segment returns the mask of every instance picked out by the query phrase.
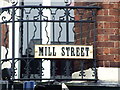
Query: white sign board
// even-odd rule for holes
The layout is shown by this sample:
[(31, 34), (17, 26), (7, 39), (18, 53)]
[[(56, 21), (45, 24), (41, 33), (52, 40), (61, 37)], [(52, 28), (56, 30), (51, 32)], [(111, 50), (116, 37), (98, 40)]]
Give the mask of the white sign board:
[(93, 46), (91, 45), (35, 45), (35, 58), (64, 58), (79, 59), (93, 59)]

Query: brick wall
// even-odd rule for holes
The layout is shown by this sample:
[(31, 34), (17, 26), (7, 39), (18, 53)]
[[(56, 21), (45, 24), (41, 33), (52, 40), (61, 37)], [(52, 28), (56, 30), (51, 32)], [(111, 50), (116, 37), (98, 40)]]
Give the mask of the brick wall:
[[(119, 53), (120, 49), (120, 34), (119, 36), (120, 32), (120, 4), (119, 2), (109, 3), (85, 3), (77, 2), (73, 5), (77, 6), (94, 5), (100, 6), (103, 9), (98, 10), (96, 19), (97, 21), (97, 26), (96, 24), (97, 32), (97, 50), (96, 48), (97, 54), (97, 65), (100, 67), (120, 67), (120, 51)], [(75, 28), (75, 31), (79, 34), (77, 35), (81, 34), (78, 32), (79, 28)], [(79, 19), (77, 15), (76, 11), (75, 14), (75, 18)], [(74, 65), (77, 67), (75, 67), (76, 69), (80, 66), (78, 65)], [(77, 40), (79, 40), (79, 37), (77, 37)], [(77, 61), (73, 64), (75, 64), (79, 61)], [(83, 25), (84, 29), (86, 28)], [(92, 42), (92, 41), (93, 40), (89, 41)]]
[(8, 46), (9, 42), (9, 30), (7, 33), (7, 29), (9, 29), (9, 28), (8, 24), (6, 28), (6, 25), (2, 24), (1, 27), (1, 46), (3, 46), (7, 48), (8, 48), (9, 44)]
[(110, 4), (103, 3), (99, 3), (99, 7), (100, 6), (103, 8), (99, 10), (98, 9), (97, 18), (97, 29), (98, 33), (97, 38), (97, 54), (98, 66), (109, 67), (120, 67), (120, 52), (119, 54), (120, 48), (119, 44), (120, 42), (120, 38), (119, 33), (120, 35), (119, 31), (120, 27), (120, 4), (116, 2), (117, 3), (113, 2), (115, 3), (108, 3)]

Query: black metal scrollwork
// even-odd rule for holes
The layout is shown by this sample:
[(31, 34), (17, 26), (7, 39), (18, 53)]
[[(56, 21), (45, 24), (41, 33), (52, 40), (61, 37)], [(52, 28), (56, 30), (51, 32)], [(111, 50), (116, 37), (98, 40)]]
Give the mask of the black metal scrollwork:
[[(95, 19), (96, 13), (96, 9), (100, 8), (96, 6), (90, 7), (82, 7), (70, 6), (72, 2), (71, 0), (65, 0), (65, 2), (66, 6), (44, 6), (40, 5), (28, 6), (17, 6), (18, 2), (17, 0), (11, 0), (8, 2), (12, 2), (12, 6), (10, 7), (6, 7), (1, 9), (0, 17), (2, 21), (1, 20), (0, 25), (5, 24), (6, 30), (4, 40), (5, 47), (6, 51), (4, 59), (1, 59), (2, 63), (2, 65), (7, 61), (9, 61), (11, 66), (15, 72), (12, 73), (14, 73), (12, 77), (15, 81), (15, 76), (17, 76), (17, 70), (21, 71), (20, 79), (19, 80), (25, 79), (42, 80), (46, 80), (46, 78), (42, 78), (42, 76), (44, 76), (43, 70), (45, 69), (42, 65), (44, 61), (44, 59), (38, 59), (34, 58), (34, 45), (37, 44), (43, 44), (43, 30), (45, 34), (44, 34), (47, 39), (45, 40), (46, 44), (65, 44), (63, 45), (69, 44), (67, 45), (76, 44), (89, 45), (93, 45), (95, 41), (95, 37), (90, 34), (94, 34), (96, 20)], [(63, 62), (61, 67), (57, 66), (57, 62), (60, 62), (55, 60), (50, 60), (51, 62), (51, 74), (52, 79), (61, 80), (73, 80), (71, 74), (72, 76), (72, 72), (74, 72), (73, 61), (69, 60), (61, 60), (60, 63)], [(7, 27), (8, 24), (13, 25), (15, 26), (10, 29), (15, 28), (14, 30), (15, 32), (19, 32), (19, 48), (20, 49), (16, 50), (16, 46), (14, 46), (14, 51), (9, 51), (9, 50), (6, 45), (7, 45), (6, 42), (8, 34), (10, 35), (9, 31)], [(74, 79), (77, 80), (89, 80), (85, 78), (87, 76), (85, 70), (85, 62), (82, 58), (80, 61), (79, 69), (80, 71), (79, 75), (83, 78), (79, 79)], [(93, 67), (91, 67), (94, 79), (91, 80), (95, 80), (97, 79), (96, 61), (97, 60), (93, 59)], [(12, 52), (20, 54), (18, 56), (20, 57), (8, 57), (8, 55)], [(59, 75), (56, 74), (62, 72), (58, 69), (62, 69), (63, 70), (62, 74), (60, 78), (57, 78)], [(49, 16), (43, 13), (47, 10), (48, 10), (49, 14)], [(19, 63), (19, 65), (21, 62), (21, 64), (19, 68), (15, 65)], [(71, 43), (70, 39), (73, 34), (73, 40)], [(51, 26), (48, 31), (48, 29), (49, 22)], [(14, 40), (17, 36), (15, 35), (13, 39)], [(12, 41), (12, 42), (16, 45), (15, 41)], [(62, 75), (66, 76), (63, 79)], [(50, 34), (49, 36), (49, 32), (51, 32)], [(90, 41), (92, 38), (92, 42)], [(34, 72), (31, 70), (35, 70)], [(13, 14), (14, 11), (14, 16)], [(19, 24), (16, 26), (15, 25)], [(14, 60), (13, 62), (11, 61)]]

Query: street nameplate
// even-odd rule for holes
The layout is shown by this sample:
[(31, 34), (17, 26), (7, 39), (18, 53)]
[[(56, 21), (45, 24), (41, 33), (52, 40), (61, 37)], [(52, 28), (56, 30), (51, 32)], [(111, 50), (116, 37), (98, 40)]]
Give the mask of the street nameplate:
[(77, 59), (93, 59), (93, 46), (91, 45), (35, 45), (35, 58), (54, 58), (52, 59), (57, 58), (63, 58), (68, 59), (66, 58)]

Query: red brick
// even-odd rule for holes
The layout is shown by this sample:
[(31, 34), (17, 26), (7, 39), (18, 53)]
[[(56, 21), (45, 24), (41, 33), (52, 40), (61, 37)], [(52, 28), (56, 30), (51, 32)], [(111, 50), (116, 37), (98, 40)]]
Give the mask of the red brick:
[(119, 21), (118, 16), (97, 16), (97, 21), (101, 21), (114, 22), (118, 22)]
[(97, 28), (99, 29), (104, 28), (104, 23), (97, 23)]
[(113, 23), (109, 22), (105, 22), (107, 23), (104, 23), (104, 28), (118, 28), (118, 23), (114, 23), (113, 21)]
[(118, 48), (118, 53), (120, 56), (120, 48)]
[(80, 32), (80, 27), (75, 27), (75, 32), (76, 34)]
[(97, 21), (105, 21), (105, 20), (104, 16), (97, 16)]
[(119, 45), (120, 42), (119, 41), (115, 41), (117, 42), (114, 42), (114, 47), (117, 48), (118, 48), (120, 44)]
[(98, 61), (97, 59), (97, 67), (104, 67), (104, 61), (100, 60)]
[(112, 34), (117, 35), (118, 35), (119, 29), (119, 28), (115, 29), (108, 30), (113, 33), (110, 34), (114, 33)]
[(74, 5), (77, 6), (82, 6), (86, 5), (86, 2), (75, 2)]
[(80, 39), (80, 34), (78, 32), (76, 35), (76, 39)]
[(120, 5), (120, 2), (116, 2), (118, 3), (114, 3), (114, 9), (118, 9)]
[(110, 61), (104, 61), (104, 67), (110, 67)]
[(90, 37), (93, 37), (94, 35), (94, 30), (91, 30), (90, 33)]
[(104, 34), (104, 29), (97, 29), (97, 33), (100, 34)]
[(110, 23), (110, 28), (118, 28), (119, 24), (120, 23)]
[(110, 28), (110, 23), (104, 23), (104, 28)]
[(119, 17), (118, 28), (120, 28), (120, 15)]
[(83, 32), (82, 34), (84, 38), (85, 37), (89, 36), (87, 32)]
[(80, 16), (78, 15), (76, 15), (75, 18), (76, 22), (78, 20), (80, 20)]
[(119, 14), (119, 10), (114, 9), (110, 9), (109, 11), (109, 15), (113, 15), (118, 16)]
[(97, 55), (102, 55), (103, 53), (103, 48), (97, 48)]
[(114, 42), (97, 42), (97, 47), (114, 47)]
[(98, 35), (97, 37), (97, 41), (108, 41), (109, 40), (109, 36), (107, 35)]
[(98, 35), (97, 37), (97, 41), (103, 41), (103, 35)]
[(114, 55), (97, 55), (97, 60), (101, 60), (106, 61), (104, 60), (109, 61), (114, 61)]
[(120, 62), (119, 61), (117, 62), (110, 62), (110, 67), (120, 67)]
[(108, 41), (109, 40), (109, 36), (107, 35), (103, 35), (103, 41)]
[(102, 61), (99, 60), (97, 63), (97, 67), (120, 67), (120, 61), (104, 61), (100, 60)]
[(89, 39), (89, 43), (90, 41), (92, 44), (93, 40), (93, 37), (90, 37)]
[(114, 41), (118, 41), (118, 35), (114, 35), (110, 36), (110, 38), (111, 42), (113, 40)]
[(104, 10), (102, 9), (100, 10), (98, 10), (97, 15), (104, 15)]
[(104, 15), (109, 15), (109, 9), (103, 9), (104, 11)]
[(112, 61), (120, 61), (119, 59), (119, 55), (114, 55), (114, 60)]
[(110, 49), (108, 48), (103, 48), (103, 53), (107, 55), (110, 53)]
[(80, 27), (80, 24), (79, 23), (75, 23), (75, 28), (78, 27)]
[(80, 45), (80, 39), (79, 39), (75, 41), (76, 46), (77, 45)]
[(82, 44), (84, 45), (86, 42), (86, 38), (82, 38)]
[(100, 34), (107, 34), (112, 35), (110, 34), (118, 35), (118, 30), (120, 29), (113, 29), (107, 28), (109, 29), (97, 29), (99, 35)]
[(114, 3), (112, 4), (102, 4), (102, 8), (107, 9), (115, 9), (119, 8), (118, 3)]
[(118, 54), (118, 48), (110, 48), (110, 54)]

